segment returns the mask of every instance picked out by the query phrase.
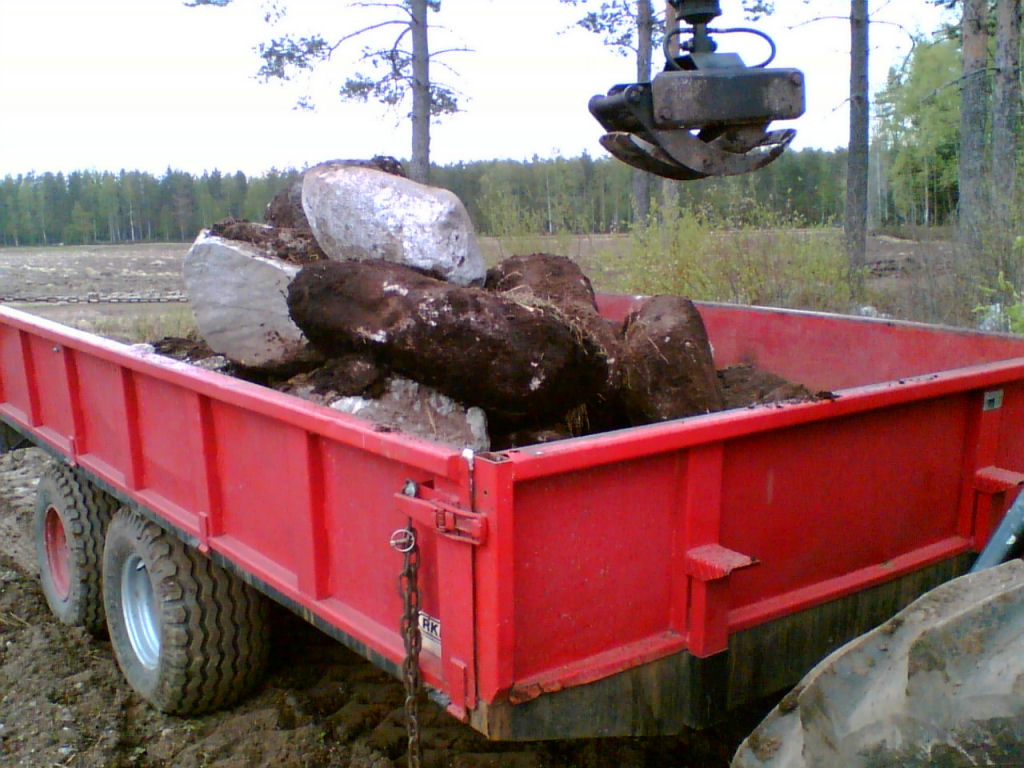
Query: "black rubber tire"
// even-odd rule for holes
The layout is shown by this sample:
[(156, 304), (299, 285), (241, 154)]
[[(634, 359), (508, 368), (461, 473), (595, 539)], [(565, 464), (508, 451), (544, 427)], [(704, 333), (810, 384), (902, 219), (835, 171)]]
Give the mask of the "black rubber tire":
[(108, 526), (103, 559), (104, 598), (110, 639), (121, 671), (135, 691), (162, 712), (179, 715), (193, 715), (223, 707), (240, 698), (262, 679), (269, 648), (268, 603), (260, 593), (195, 549), (137, 513), (122, 508)]
[(52, 612), (61, 622), (74, 626), (83, 626), (92, 634), (102, 636), (106, 631), (101, 582), (102, 564), (105, 530), (117, 506), (114, 499), (91, 483), (72, 468), (62, 464), (54, 464), (44, 472), (37, 487), (33, 530), (43, 592)]

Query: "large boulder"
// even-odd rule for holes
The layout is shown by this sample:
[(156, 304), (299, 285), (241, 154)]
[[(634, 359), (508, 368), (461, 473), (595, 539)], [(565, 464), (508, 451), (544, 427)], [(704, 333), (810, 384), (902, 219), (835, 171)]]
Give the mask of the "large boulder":
[(330, 403), (330, 407), (339, 411), (359, 416), (383, 427), (411, 434), (460, 448), (469, 448), (476, 452), (490, 450), (486, 415), (480, 407), (466, 407), (437, 391), (411, 380), (397, 376), (389, 379), (384, 393), (376, 398), (353, 396), (340, 398)]
[(253, 244), (224, 238), (203, 230), (186, 255), (183, 267), (183, 276), (199, 333), (212, 350), (243, 366), (259, 368), (286, 368), (309, 359), (310, 351), (303, 333), (290, 317), (286, 300), (289, 283), (300, 270), (299, 266), (269, 255), (267, 250)]
[[(296, 180), (280, 191), (265, 208), (264, 219), (266, 223), (278, 228), (290, 228), (305, 232), (312, 232), (302, 204), (303, 177), (299, 176)], [(407, 175), (401, 163), (393, 157), (377, 155), (370, 159), (362, 159), (332, 160), (327, 163), (336, 166), (347, 166), (369, 168), (406, 178)]]
[(436, 274), (443, 279), (461, 285), (481, 284), (484, 280), (486, 269), (469, 215), (459, 198), (448, 190), (429, 186), (371, 167), (361, 167), (333, 161), (315, 166), (304, 172), (302, 191), (302, 206), (316, 239), (329, 258), (337, 260), (381, 259), (402, 264)]

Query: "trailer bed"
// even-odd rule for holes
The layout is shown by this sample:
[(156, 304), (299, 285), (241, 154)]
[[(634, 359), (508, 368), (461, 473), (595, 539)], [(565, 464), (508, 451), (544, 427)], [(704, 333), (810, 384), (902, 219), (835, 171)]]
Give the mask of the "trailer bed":
[[(831, 395), (812, 402), (757, 406), (513, 450), (475, 455), (392, 431), (293, 397), (0, 307), (0, 420), (77, 466), (123, 503), (137, 508), (374, 662), (397, 673), (404, 655), (395, 582), (402, 560), (388, 545), (393, 530), (414, 522), (421, 548), (422, 621), (435, 631), (420, 656), (424, 679), (450, 712), (495, 739), (661, 734), (710, 724), (744, 702), (792, 684), (827, 651), (889, 616), (923, 591), (962, 572), (986, 540), (1024, 475), (1024, 339), (923, 325), (782, 310), (702, 304), (718, 367), (748, 362)], [(635, 300), (606, 295), (599, 300), (605, 316), (621, 319)]]

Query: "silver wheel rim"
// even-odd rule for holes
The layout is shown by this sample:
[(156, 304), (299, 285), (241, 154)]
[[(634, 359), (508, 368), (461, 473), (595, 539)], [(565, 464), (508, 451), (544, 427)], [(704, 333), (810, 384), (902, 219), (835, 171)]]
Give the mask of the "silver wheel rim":
[(130, 643), (140, 663), (148, 669), (156, 669), (159, 657), (161, 640), (154, 593), (145, 564), (139, 556), (133, 554), (125, 561), (121, 574), (121, 594), (122, 610), (126, 629)]

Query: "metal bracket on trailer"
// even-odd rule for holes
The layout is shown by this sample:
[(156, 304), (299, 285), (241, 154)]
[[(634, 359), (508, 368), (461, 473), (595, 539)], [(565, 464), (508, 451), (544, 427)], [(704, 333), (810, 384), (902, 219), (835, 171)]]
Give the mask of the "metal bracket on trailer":
[[(1020, 551), (1021, 543), (1024, 539), (1024, 491), (1020, 491), (1007, 510), (1000, 523), (990, 536), (986, 545), (970, 571), (975, 572), (1001, 564), (1011, 558)], [(1016, 490), (1024, 485), (1024, 474), (1014, 471), (988, 465), (976, 471), (974, 481), (975, 491), (991, 499)], [(986, 399), (986, 411), (989, 403), (987, 392)]]
[[(1013, 557), (1015, 553), (1019, 553), (1024, 539), (1024, 489), (1017, 494), (999, 525), (990, 537), (985, 547), (978, 557), (971, 569), (972, 573), (996, 566)], [(1024, 485), (1024, 474), (987, 466), (976, 473), (976, 489), (991, 494), (1009, 491)]]
[(487, 517), (450, 504), (438, 498), (436, 490), (421, 484), (409, 481), (400, 493), (395, 494), (396, 506), (403, 515), (443, 536), (477, 546), (481, 545), (487, 540)]

